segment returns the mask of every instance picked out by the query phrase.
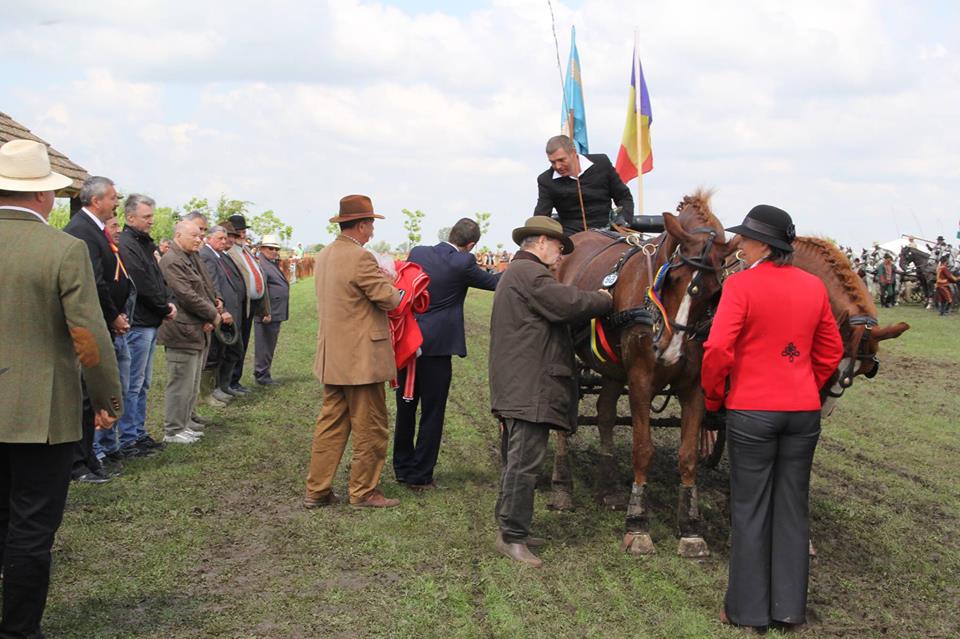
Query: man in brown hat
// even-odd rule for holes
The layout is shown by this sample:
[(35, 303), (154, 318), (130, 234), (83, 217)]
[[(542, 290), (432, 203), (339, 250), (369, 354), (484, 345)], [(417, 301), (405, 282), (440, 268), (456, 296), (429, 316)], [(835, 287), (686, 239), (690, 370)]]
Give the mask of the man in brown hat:
[(399, 305), (402, 295), (379, 269), (375, 257), (362, 247), (374, 236), (374, 220), (384, 217), (375, 213), (370, 198), (362, 195), (349, 195), (340, 200), (340, 213), (329, 221), (340, 225), (341, 234), (316, 257), (316, 293), (318, 309), (318, 343), (314, 369), (315, 376), (324, 384), (323, 401), (313, 440), (304, 506), (310, 508), (336, 503), (338, 499), (331, 486), (349, 436), (353, 435), (353, 454), (349, 484), (349, 499), (352, 506), (389, 507), (399, 505), (399, 500), (386, 498), (378, 487), (389, 438), (384, 383), (397, 375), (387, 313)]
[(606, 290), (586, 291), (558, 282), (551, 271), (563, 255), (574, 251), (573, 242), (565, 235), (559, 222), (544, 216), (533, 216), (513, 232), (513, 240), (521, 247), (497, 285), (492, 309), (489, 373), (492, 412), (500, 419), (502, 469), (496, 514), (499, 530), (496, 542), (497, 551), (514, 560), (536, 567), (541, 566), (541, 560), (531, 553), (527, 545), (542, 545), (542, 540), (530, 537), (537, 472), (545, 456), (550, 429), (573, 431), (577, 413), (574, 350), (569, 325), (606, 313), (612, 308), (612, 297)]
[(101, 308), (91, 260), (84, 242), (49, 226), (47, 220), (54, 203), (54, 192), (69, 186), (72, 179), (51, 171), (47, 147), (36, 141), (12, 140), (0, 147), (0, 288), (5, 296), (0, 308), (0, 537), (0, 557), (3, 585), (3, 601), (0, 637), (43, 637), (40, 627), (50, 579), (51, 549), (66, 503), (75, 441), (81, 440), (81, 373), (84, 379), (93, 425), (101, 429), (111, 426), (122, 410), (120, 377), (114, 347)]

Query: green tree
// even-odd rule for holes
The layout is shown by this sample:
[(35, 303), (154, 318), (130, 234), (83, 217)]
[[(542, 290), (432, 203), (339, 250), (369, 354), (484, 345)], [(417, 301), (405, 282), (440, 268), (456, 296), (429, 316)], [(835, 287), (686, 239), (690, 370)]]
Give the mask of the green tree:
[(381, 240), (374, 244), (370, 247), (372, 251), (382, 254), (389, 254), (391, 251), (391, 246), (387, 241)]
[(223, 194), (221, 194), (215, 211), (216, 215), (215, 219), (219, 222), (226, 221), (231, 215), (242, 215), (249, 218), (249, 207), (253, 202), (243, 200), (229, 199)]
[(478, 224), (480, 228), (481, 236), (486, 235), (489, 229), (491, 213), (487, 212), (477, 212), (473, 215)]
[(253, 232), (260, 238), (268, 234), (274, 234), (278, 236), (281, 242), (285, 243), (292, 237), (293, 227), (284, 223), (272, 210), (267, 210), (255, 216), (248, 221), (248, 225)]
[(403, 223), (403, 227), (407, 232), (408, 241), (411, 248), (421, 242), (422, 237), (421, 233), (422, 227), (422, 221), (426, 214), (419, 210), (411, 211), (405, 208), (401, 212), (406, 218)]
[(158, 242), (163, 239), (173, 239), (174, 228), (179, 219), (178, 211), (170, 207), (163, 207), (157, 206), (154, 211), (154, 223), (150, 233), (154, 240)]
[(48, 223), (55, 228), (63, 230), (70, 218), (70, 206), (68, 200), (60, 200), (55, 205), (51, 211), (48, 219)]
[(336, 238), (340, 231), (340, 227), (337, 223), (331, 222), (325, 228), (326, 232), (334, 238)]

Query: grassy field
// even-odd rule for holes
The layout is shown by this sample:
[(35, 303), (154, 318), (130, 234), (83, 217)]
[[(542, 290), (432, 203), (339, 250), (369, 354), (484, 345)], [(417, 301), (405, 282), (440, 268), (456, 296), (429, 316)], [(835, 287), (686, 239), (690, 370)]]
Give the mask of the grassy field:
[[(310, 374), (315, 342), (315, 311), (311, 280), (293, 285), (292, 317), (282, 330), (274, 375), (285, 384), (257, 392), (216, 413), (204, 442), (184, 447), (169, 447), (160, 457), (130, 462), (124, 476), (104, 486), (73, 486), (55, 552), (53, 581), (44, 625), (49, 637), (267, 637), (612, 637), (651, 638), (738, 637), (741, 633), (716, 622), (726, 582), (727, 539), (726, 466), (701, 471), (701, 495), (712, 558), (698, 562), (675, 557), (676, 431), (657, 433), (659, 450), (653, 474), (657, 555), (638, 560), (619, 551), (624, 514), (599, 510), (591, 496), (598, 445), (595, 431), (584, 429), (573, 442), (578, 510), (564, 515), (547, 511), (539, 493), (534, 531), (548, 538), (539, 572), (510, 562), (493, 553), (493, 512), (498, 474), (496, 423), (489, 414), (486, 363), (490, 293), (470, 292), (467, 311), (470, 358), (457, 360), (437, 478), (442, 490), (415, 496), (393, 482), (389, 464), (382, 483), (386, 494), (404, 500), (399, 509), (360, 512), (344, 505), (310, 512), (299, 507), (321, 387)], [(819, 554), (812, 568), (808, 637), (956, 637), (960, 632), (960, 421), (958, 316), (943, 318), (917, 308), (882, 309), (881, 323), (904, 319), (914, 327), (899, 340), (884, 343), (880, 375), (872, 381), (858, 381), (826, 423), (815, 463), (812, 499), (813, 533)], [(158, 354), (148, 426), (158, 436), (165, 366)], [(629, 483), (629, 432), (622, 428), (617, 437), (620, 476)], [(345, 494), (347, 454), (335, 487)], [(541, 474), (546, 489), (552, 466), (548, 462)]]

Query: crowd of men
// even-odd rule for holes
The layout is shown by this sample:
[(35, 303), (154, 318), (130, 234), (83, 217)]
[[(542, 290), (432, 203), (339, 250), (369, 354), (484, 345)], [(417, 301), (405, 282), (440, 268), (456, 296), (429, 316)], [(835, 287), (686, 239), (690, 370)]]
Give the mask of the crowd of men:
[[(257, 255), (247, 246), (245, 217), (237, 214), (212, 226), (201, 212), (190, 212), (176, 224), (172, 240), (158, 245), (150, 234), (156, 202), (144, 194), (130, 194), (123, 203), (124, 227), (117, 221), (118, 195), (114, 181), (100, 176), (87, 179), (80, 188), (80, 208), (61, 232), (47, 225), (55, 194), (72, 182), (51, 170), (46, 145), (17, 139), (0, 147), (0, 241), (5, 246), (0, 284), (15, 297), (0, 307), (0, 480), (0, 550), (2, 554), (3, 603), (0, 636), (43, 637), (40, 625), (48, 588), (52, 541), (62, 519), (69, 481), (99, 485), (121, 475), (127, 461), (161, 454), (165, 446), (198, 443), (209, 420), (196, 412), (202, 402), (218, 408), (253, 390), (241, 384), (251, 332), (255, 334), (254, 381), (265, 387), (276, 383), (270, 370), (282, 322), (288, 318), (289, 282), (278, 261), (279, 243), (271, 236), (262, 237)], [(610, 309), (608, 292), (585, 292), (556, 283), (551, 271), (573, 245), (544, 207), (552, 201), (565, 228), (577, 226), (569, 192), (580, 181), (591, 186), (583, 221), (606, 227), (610, 213), (600, 214), (605, 188), (625, 197), (606, 156), (578, 156), (570, 140), (561, 136), (548, 142), (551, 188), (541, 190), (537, 213), (512, 235), (521, 248), (506, 273), (488, 274), (470, 253), (481, 237), (478, 223), (465, 217), (454, 224), (447, 242), (413, 248), (401, 276), (389, 273), (364, 246), (373, 236), (376, 214), (369, 196), (343, 197), (336, 217), (341, 233), (315, 260), (319, 333), (314, 372), (323, 385), (323, 401), (314, 436), (303, 504), (310, 509), (339, 502), (332, 485), (348, 439), (354, 439), (348, 496), (352, 506), (381, 508), (400, 504), (379, 489), (389, 436), (384, 382), (397, 378), (394, 469), (397, 481), (415, 492), (433, 490), (454, 356), (466, 356), (463, 307), (468, 288), (496, 289), (491, 341), (507, 367), (491, 365), (492, 410), (501, 423), (504, 465), (497, 508), (497, 551), (519, 562), (541, 565), (528, 549), (539, 544), (528, 532), (533, 513), (533, 475), (543, 458), (548, 430), (565, 427), (576, 390), (556, 378), (557, 365), (572, 365), (573, 349), (567, 323)], [(167, 373), (161, 441), (154, 439), (145, 428), (156, 346), (164, 345)], [(399, 371), (393, 340), (399, 335), (418, 338), (416, 364)], [(525, 376), (525, 385), (512, 382), (529, 362), (539, 362)], [(631, 204), (620, 213), (629, 224)]]

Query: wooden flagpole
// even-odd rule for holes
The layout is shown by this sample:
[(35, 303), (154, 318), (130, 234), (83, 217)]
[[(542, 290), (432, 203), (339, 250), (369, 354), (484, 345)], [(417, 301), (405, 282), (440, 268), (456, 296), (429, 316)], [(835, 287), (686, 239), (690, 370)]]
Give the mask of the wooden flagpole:
[(633, 64), (633, 74), (635, 85), (635, 104), (636, 130), (637, 165), (637, 200), (636, 204), (637, 208), (636, 212), (638, 216), (644, 214), (644, 197), (642, 165), (644, 156), (643, 151), (643, 142), (641, 112), (642, 98), (638, 42), (639, 40), (639, 30), (635, 27), (634, 53)]

